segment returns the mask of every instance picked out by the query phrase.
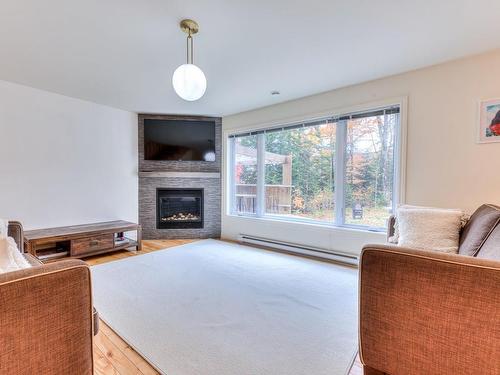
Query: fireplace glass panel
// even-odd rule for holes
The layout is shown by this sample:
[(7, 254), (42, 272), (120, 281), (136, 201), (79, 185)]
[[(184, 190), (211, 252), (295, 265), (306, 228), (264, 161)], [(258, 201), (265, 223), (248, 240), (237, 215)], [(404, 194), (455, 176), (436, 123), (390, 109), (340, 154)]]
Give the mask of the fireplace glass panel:
[(203, 190), (162, 189), (158, 189), (157, 202), (158, 228), (203, 228)]
[(200, 198), (192, 197), (169, 197), (167, 198), (161, 198), (160, 203), (161, 211), (160, 216), (160, 220), (164, 222), (167, 221), (201, 221)]

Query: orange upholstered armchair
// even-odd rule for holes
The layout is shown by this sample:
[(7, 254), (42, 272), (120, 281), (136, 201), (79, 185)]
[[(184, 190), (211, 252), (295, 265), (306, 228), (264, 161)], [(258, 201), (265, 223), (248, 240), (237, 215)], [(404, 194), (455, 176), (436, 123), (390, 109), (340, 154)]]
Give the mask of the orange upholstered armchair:
[[(83, 374), (93, 375), (93, 336), (94, 330), (90, 271), (85, 262), (77, 260), (69, 260), (48, 264), (41, 264), (33, 257), (26, 255), (27, 259), (33, 264), (32, 268), (0, 274), (0, 373), (8, 375), (29, 374)], [(13, 236), (22, 251), (22, 225), (13, 221), (9, 226), (9, 235)]]
[[(406, 249), (392, 245), (368, 245), (363, 249), (360, 262), (360, 356), (366, 375), (500, 375), (500, 260), (500, 220), (496, 214), (500, 207), (484, 204), (473, 216), (461, 233), (461, 245), (473, 243), (477, 245), (471, 256), (448, 254), (431, 251)], [(389, 234), (393, 223), (391, 219)]]

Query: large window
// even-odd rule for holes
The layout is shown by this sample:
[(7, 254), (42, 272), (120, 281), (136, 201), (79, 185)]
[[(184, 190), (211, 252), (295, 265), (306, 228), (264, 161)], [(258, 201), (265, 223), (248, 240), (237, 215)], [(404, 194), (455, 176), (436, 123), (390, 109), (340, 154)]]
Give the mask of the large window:
[(395, 154), (398, 149), (400, 123), (398, 105), (366, 112), (350, 114), (314, 121), (230, 136), (230, 148), (231, 214), (280, 218), (284, 220), (310, 220), (340, 226), (349, 226), (376, 229), (384, 229), (388, 217), (394, 209), (397, 177), (397, 166)]

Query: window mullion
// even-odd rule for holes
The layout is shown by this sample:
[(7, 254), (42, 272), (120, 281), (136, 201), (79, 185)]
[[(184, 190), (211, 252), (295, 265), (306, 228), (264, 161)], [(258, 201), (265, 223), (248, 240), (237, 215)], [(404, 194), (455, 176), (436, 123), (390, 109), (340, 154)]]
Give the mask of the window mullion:
[(234, 176), (235, 174), (235, 160), (236, 156), (235, 145), (235, 138), (233, 137), (229, 139), (227, 152), (229, 165), (228, 172), (228, 183), (225, 184), (228, 189), (228, 194), (229, 200), (226, 200), (226, 202), (229, 206), (229, 213), (233, 214), (237, 212), (236, 203), (236, 181)]
[(334, 194), (335, 208), (335, 223), (338, 225), (343, 225), (345, 220), (344, 216), (345, 208), (345, 156), (346, 150), (347, 128), (347, 120), (342, 120), (337, 122), (336, 137), (335, 162), (335, 178), (334, 182), (335, 186)]
[(264, 216), (265, 212), (265, 203), (266, 199), (265, 194), (265, 135), (266, 134), (262, 133), (257, 135), (257, 182), (256, 205), (256, 213), (258, 217)]

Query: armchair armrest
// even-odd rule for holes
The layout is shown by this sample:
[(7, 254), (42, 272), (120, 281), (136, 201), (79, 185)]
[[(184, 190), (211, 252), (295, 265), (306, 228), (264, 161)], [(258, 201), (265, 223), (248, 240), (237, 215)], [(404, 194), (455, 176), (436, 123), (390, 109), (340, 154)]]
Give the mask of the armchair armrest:
[(18, 248), (22, 254), (24, 251), (24, 232), (23, 227), (21, 223), (17, 221), (9, 221), (8, 226), (8, 235), (13, 238), (18, 246)]
[(76, 373), (89, 375), (93, 373), (93, 341), (92, 300), (90, 270), (84, 262), (77, 260), (67, 260), (21, 270), (0, 275), (0, 365), (2, 374), (21, 374), (25, 373), (52, 374), (63, 374)]
[(44, 265), (43, 264), (38, 258), (29, 253), (24, 253), (23, 256), (32, 267)]
[(418, 375), (425, 374), (451, 374), (458, 375), (475, 374), (500, 374), (500, 262), (442, 253), (406, 249), (395, 246), (369, 245), (363, 249), (360, 262), (360, 357), (367, 373)]

